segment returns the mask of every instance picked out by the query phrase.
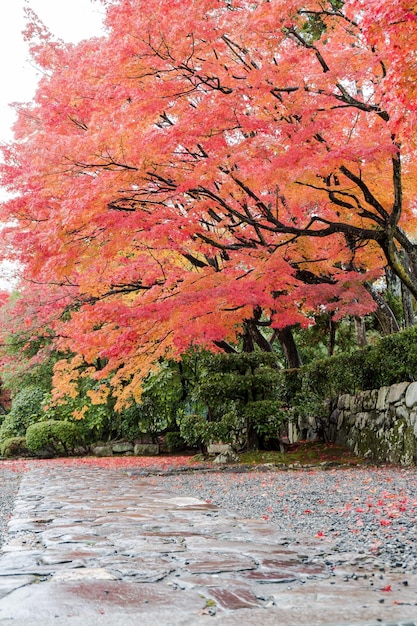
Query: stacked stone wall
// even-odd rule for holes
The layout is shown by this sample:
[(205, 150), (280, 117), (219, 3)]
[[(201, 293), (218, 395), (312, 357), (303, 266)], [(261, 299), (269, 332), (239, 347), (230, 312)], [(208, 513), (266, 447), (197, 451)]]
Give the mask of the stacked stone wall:
[(405, 465), (417, 464), (417, 382), (406, 382), (383, 388), (361, 392), (356, 395), (341, 395), (332, 403), (329, 421), (325, 428), (325, 434), (330, 441), (345, 444), (356, 453), (380, 462), (397, 463)]

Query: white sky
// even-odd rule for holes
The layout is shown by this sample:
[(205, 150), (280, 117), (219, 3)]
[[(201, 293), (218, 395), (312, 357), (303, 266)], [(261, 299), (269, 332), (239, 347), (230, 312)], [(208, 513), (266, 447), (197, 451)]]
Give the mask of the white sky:
[(28, 5), (35, 11), (52, 33), (65, 41), (77, 42), (83, 39), (100, 34), (100, 29), (104, 12), (103, 5), (93, 0), (0, 0), (0, 142), (10, 140), (12, 136), (11, 127), (14, 121), (14, 112), (8, 105), (12, 102), (25, 102), (31, 100), (35, 90), (37, 81), (37, 71), (30, 63), (27, 44), (23, 41), (22, 32), (25, 25), (23, 8)]
[[(53, 34), (67, 42), (76, 42), (94, 36), (100, 35), (104, 10), (101, 4), (92, 0), (0, 0), (0, 143), (9, 141), (14, 137), (11, 128), (15, 120), (15, 114), (9, 104), (13, 102), (29, 102), (35, 93), (38, 76), (37, 70), (30, 62), (27, 43), (23, 41), (22, 31), (25, 27), (24, 6), (30, 6)], [(0, 289), (9, 289), (13, 287), (14, 266), (3, 262), (0, 266)], [(5, 191), (0, 188), (0, 201), (6, 197)]]

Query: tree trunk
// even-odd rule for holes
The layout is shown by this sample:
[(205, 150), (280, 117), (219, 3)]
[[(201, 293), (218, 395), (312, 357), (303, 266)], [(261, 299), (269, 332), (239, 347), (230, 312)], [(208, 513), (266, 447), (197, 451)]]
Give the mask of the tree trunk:
[(259, 438), (258, 434), (253, 427), (250, 421), (251, 420), (247, 420), (246, 427), (246, 449), (250, 451), (257, 450), (259, 449)]
[(302, 365), (302, 361), (295, 342), (292, 332), (291, 327), (287, 327), (277, 331), (277, 336), (280, 342), (284, 352), (289, 368), (298, 368)]
[(393, 271), (389, 267), (385, 267), (385, 278), (387, 287), (387, 291), (393, 295), (398, 298), (401, 296), (401, 281)]
[[(388, 303), (379, 292), (378, 292), (370, 285), (366, 285), (367, 289), (378, 306), (378, 308), (375, 313), (383, 335), (388, 335), (399, 331), (400, 327), (395, 315)], [(388, 290), (395, 295), (401, 290), (401, 283), (390, 271), (387, 275), (387, 286)]]
[(218, 348), (222, 349), (225, 353), (230, 354), (237, 354), (238, 352), (235, 348), (223, 340), (219, 341), (214, 341), (214, 343)]
[(401, 285), (401, 295), (403, 311), (404, 319), (404, 324), (405, 328), (414, 326), (415, 322), (415, 318), (413, 306), (413, 299), (411, 294), (409, 290), (403, 285)]
[[(417, 299), (417, 247), (408, 241), (409, 246), (407, 250), (398, 251), (394, 241), (390, 240), (385, 245), (381, 246), (392, 272), (400, 279), (401, 283), (409, 289), (413, 297)], [(402, 240), (400, 244), (404, 244)]]
[[(394, 275), (391, 269), (387, 269), (386, 272), (387, 286), (388, 290), (398, 297), (401, 297), (404, 321), (404, 327), (412, 327), (415, 323), (415, 318), (413, 306), (413, 297), (410, 291), (404, 283)], [(402, 259), (403, 263), (409, 274), (415, 274), (415, 266), (412, 262), (412, 257), (404, 251), (400, 253), (400, 258)]]
[(355, 316), (354, 320), (355, 326), (355, 330), (357, 343), (359, 347), (363, 347), (367, 345), (367, 341), (365, 323), (364, 318), (358, 317)]
[(243, 328), (242, 341), (242, 348), (243, 352), (249, 353), (254, 351), (254, 343), (252, 334), (250, 326), (250, 323), (245, 323)]

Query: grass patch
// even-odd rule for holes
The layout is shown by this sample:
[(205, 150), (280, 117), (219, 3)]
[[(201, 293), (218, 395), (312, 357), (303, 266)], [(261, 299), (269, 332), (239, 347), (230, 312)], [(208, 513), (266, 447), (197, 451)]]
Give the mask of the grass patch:
[(242, 453), (239, 456), (241, 463), (250, 464), (263, 464), (268, 463), (289, 465), (293, 464), (310, 465), (331, 462), (358, 465), (364, 462), (363, 458), (357, 456), (347, 448), (339, 444), (316, 442), (298, 442), (289, 446), (287, 451), (283, 453), (276, 451), (254, 451)]

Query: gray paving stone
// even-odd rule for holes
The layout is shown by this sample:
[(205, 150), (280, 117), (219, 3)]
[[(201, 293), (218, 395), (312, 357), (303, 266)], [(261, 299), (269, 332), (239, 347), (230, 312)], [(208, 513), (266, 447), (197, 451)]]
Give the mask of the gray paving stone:
[(22, 480), (13, 518), (10, 522), (8, 540), (0, 557), (0, 622), (12, 626), (94, 626), (99, 623), (108, 626), (192, 626), (205, 624), (227, 626), (375, 626), (417, 626), (417, 576), (407, 574), (407, 587), (401, 574), (384, 574), (383, 582), (376, 576), (377, 560), (367, 560), (367, 555), (332, 553), (332, 544), (299, 535), (290, 542), (279, 534), (271, 523), (260, 520), (244, 520), (197, 499), (179, 498), (164, 490), (163, 479), (155, 477), (130, 479), (122, 472), (95, 467), (53, 466), (45, 464), (31, 470)]
[(15, 590), (21, 587), (32, 584), (37, 580), (35, 576), (31, 575), (18, 575), (16, 576), (4, 576), (0, 577), (0, 598), (6, 596)]

